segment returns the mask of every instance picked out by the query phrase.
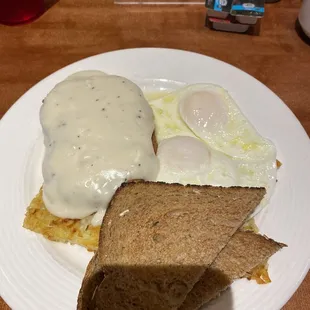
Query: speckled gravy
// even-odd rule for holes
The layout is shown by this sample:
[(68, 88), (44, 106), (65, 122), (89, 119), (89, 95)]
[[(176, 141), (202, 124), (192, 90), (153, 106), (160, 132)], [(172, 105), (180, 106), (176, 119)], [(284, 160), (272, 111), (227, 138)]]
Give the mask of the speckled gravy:
[(95, 213), (92, 221), (92, 225), (99, 225), (104, 215), (106, 208), (117, 188), (126, 180), (135, 179), (155, 180), (159, 169), (158, 161), (154, 153), (151, 138), (154, 128), (153, 112), (138, 86), (123, 77), (108, 75), (98, 71), (89, 71), (75, 74), (57, 85), (48, 95), (45, 99), (40, 112), (40, 119), (44, 135), (44, 142), (46, 149), (43, 165), (43, 175), (44, 179), (43, 192), (44, 203), (49, 211), (57, 217), (79, 219)]

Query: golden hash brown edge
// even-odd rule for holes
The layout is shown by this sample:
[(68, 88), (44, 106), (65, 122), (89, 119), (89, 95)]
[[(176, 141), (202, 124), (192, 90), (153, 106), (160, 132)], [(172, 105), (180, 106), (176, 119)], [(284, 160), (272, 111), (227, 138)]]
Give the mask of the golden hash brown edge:
[(93, 226), (90, 224), (85, 224), (85, 220), (73, 219), (65, 219), (54, 216), (45, 207), (42, 196), (42, 187), (39, 192), (31, 202), (27, 209), (23, 225), (23, 227), (37, 233), (41, 234), (47, 239), (52, 241), (75, 244), (85, 247), (88, 251), (96, 251), (98, 247), (100, 226)]

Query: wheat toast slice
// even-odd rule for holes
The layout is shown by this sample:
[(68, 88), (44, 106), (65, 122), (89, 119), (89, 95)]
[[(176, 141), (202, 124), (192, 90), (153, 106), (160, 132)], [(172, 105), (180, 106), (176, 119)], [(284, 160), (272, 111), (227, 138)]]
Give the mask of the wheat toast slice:
[[(150, 182), (136, 182), (122, 185), (115, 194), (109, 206), (101, 229), (96, 262), (102, 269), (104, 277), (93, 295), (82, 294), (85, 290), (84, 281), (81, 291), (78, 309), (166, 309), (177, 309), (182, 303), (195, 284), (225, 246), (231, 237), (260, 202), (265, 193), (265, 189), (259, 188), (247, 188), (235, 187), (225, 188), (219, 187), (156, 183)], [(87, 308), (81, 308), (80, 304), (87, 305)]]
[[(252, 270), (269, 259), (269, 258), (286, 245), (275, 241), (264, 236), (247, 231), (237, 231), (226, 246), (211, 265), (204, 273), (188, 294), (185, 300), (179, 309), (180, 310), (194, 310), (198, 309), (204, 304), (215, 298), (237, 279), (249, 276)], [(224, 275), (227, 277), (220, 277), (217, 275)]]
[[(216, 258), (209, 268), (207, 268), (203, 275), (188, 294), (185, 300), (178, 310), (194, 310), (207, 303), (218, 296), (222, 292), (235, 280), (242, 278), (247, 277), (252, 275), (252, 270), (258, 266), (265, 263), (271, 256), (281, 249), (286, 246), (266, 237), (250, 231), (246, 232), (239, 230), (232, 237), (227, 245)], [(89, 301), (85, 296), (93, 296), (96, 290), (104, 278), (104, 274), (98, 263), (96, 254), (90, 262), (84, 277), (82, 288), (79, 294), (79, 301), (78, 310), (85, 309), (91, 309)]]

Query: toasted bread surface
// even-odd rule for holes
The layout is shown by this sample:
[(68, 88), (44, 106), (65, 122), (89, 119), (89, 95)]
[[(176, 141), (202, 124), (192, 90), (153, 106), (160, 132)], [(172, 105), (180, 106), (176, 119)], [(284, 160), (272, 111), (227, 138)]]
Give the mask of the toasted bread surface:
[[(234, 280), (252, 275), (253, 270), (255, 270), (264, 263), (275, 253), (287, 245), (277, 242), (264, 236), (248, 231), (246, 232), (238, 230), (233, 236), (225, 248), (221, 252), (188, 294), (185, 300), (178, 310), (192, 310), (197, 309), (204, 304), (215, 298), (230, 285)], [(104, 274), (98, 263), (97, 257), (95, 254), (89, 264), (83, 280), (83, 284), (78, 297), (78, 306), (77, 310), (88, 310), (93, 309), (87, 296), (94, 296), (95, 292), (104, 278)]]
[[(185, 300), (179, 309), (180, 310), (194, 310), (198, 309), (204, 304), (216, 297), (237, 279), (247, 277), (255, 267), (267, 261), (271, 256), (282, 248), (284, 244), (278, 243), (261, 235), (246, 231), (237, 231), (209, 268), (206, 269), (206, 270), (199, 280), (188, 294)], [(223, 281), (223, 278), (216, 276), (223, 273), (226, 277), (227, 282)]]
[(99, 247), (97, 255), (97, 263), (102, 269), (104, 277), (93, 296), (81, 296), (90, 309), (156, 309), (177, 309), (183, 302), (187, 294), (216, 257), (243, 222), (259, 203), (265, 194), (265, 190), (257, 188), (244, 188), (236, 187), (226, 188), (206, 186), (185, 186), (177, 184), (168, 185), (163, 183), (143, 182), (123, 184), (115, 194), (108, 208), (100, 233)]
[(78, 301), (77, 310), (85, 309), (90, 309), (89, 307), (90, 303), (88, 299), (89, 296), (93, 297), (99, 285), (102, 281), (104, 277), (104, 274), (101, 267), (98, 264), (98, 260), (97, 253), (95, 253), (88, 265), (84, 276), (82, 285), (80, 291), (79, 290)]

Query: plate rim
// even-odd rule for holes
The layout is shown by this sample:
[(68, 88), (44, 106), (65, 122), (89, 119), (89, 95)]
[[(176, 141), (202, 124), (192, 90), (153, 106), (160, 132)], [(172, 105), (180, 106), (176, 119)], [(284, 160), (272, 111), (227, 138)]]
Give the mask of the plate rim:
[[(61, 68), (47, 76), (35, 84), (16, 100), (6, 112), (3, 116), (0, 121), (0, 133), (2, 132), (5, 125), (7, 121), (17, 108), (18, 109), (23, 102), (24, 98), (28, 96), (36, 87), (44, 83), (48, 80), (52, 78), (52, 76), (58, 75), (62, 71), (71, 67), (75, 66), (80, 63), (94, 60), (99, 59), (103, 55), (128, 52), (141, 51), (155, 52), (160, 51), (164, 52), (185, 53), (189, 55), (202, 57), (206, 57), (213, 61), (218, 62), (239, 71), (239, 72), (258, 83), (275, 96), (277, 97), (282, 104), (286, 109), (286, 113), (289, 113), (291, 118), (295, 123), (299, 125), (299, 130), (302, 131), (305, 137), (309, 138), (307, 133), (298, 119), (288, 106), (283, 102), (281, 98), (265, 85), (254, 77), (250, 75), (242, 70), (230, 64), (212, 57), (198, 53), (184, 50), (175, 49), (159, 48), (154, 48), (150, 47), (148, 48), (135, 48), (115, 50), (95, 55), (85, 58), (79, 60), (73, 63), (69, 64), (62, 68)], [(310, 257), (309, 255), (307, 267), (305, 266), (302, 274), (297, 282), (295, 282), (294, 289), (291, 294), (287, 294), (287, 298), (283, 302), (282, 307), (289, 300), (296, 291), (307, 274), (309, 270), (310, 266)], [(2, 285), (1, 288), (1, 296), (5, 299), (3, 292)], [(4, 301), (9, 300), (9, 298)], [(13, 301), (12, 304), (13, 307)]]

